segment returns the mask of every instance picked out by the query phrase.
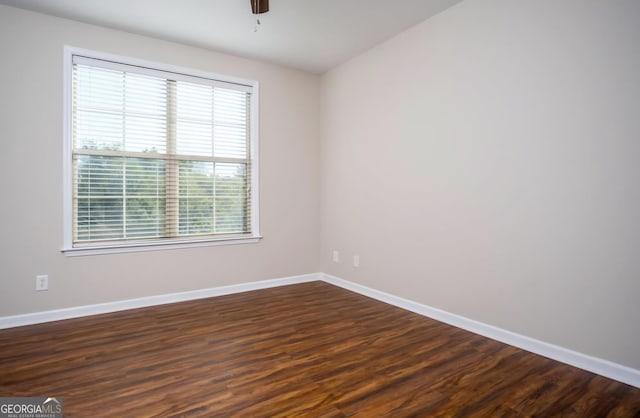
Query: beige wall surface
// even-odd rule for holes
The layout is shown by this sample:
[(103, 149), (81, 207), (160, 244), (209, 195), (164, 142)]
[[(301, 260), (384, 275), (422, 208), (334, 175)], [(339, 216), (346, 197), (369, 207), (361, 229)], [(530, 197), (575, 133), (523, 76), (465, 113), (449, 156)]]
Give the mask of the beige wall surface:
[[(0, 126), (2, 191), (0, 245), (0, 316), (33, 312), (289, 276), (317, 271), (318, 237), (318, 132), (319, 80), (317, 76), (264, 63), (60, 19), (0, 5)], [(261, 231), (264, 238), (260, 244), (252, 244), (66, 258), (60, 251), (63, 242), (62, 211), (63, 48), (64, 44), (72, 46), (260, 81), (260, 117)], [(50, 291), (35, 292), (36, 274), (50, 274)]]
[[(321, 113), (321, 270), (339, 277), (551, 343), (640, 369), (640, 94), (640, 2), (633, 0), (579, 0), (553, 1), (469, 0), (457, 5), (323, 75)], [(340, 263), (331, 262), (331, 250), (341, 251)], [(360, 255), (360, 268), (352, 267), (352, 255)]]

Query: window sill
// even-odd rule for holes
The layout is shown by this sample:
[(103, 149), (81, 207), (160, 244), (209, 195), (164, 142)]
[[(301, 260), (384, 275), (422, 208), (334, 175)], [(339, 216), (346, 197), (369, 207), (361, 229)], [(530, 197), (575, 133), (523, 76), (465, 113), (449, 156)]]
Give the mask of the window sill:
[(94, 246), (67, 248), (60, 250), (68, 257), (82, 256), (124, 253), (165, 250), (181, 249), (210, 246), (258, 243), (263, 238), (259, 236), (246, 237), (222, 238), (202, 240), (185, 241), (153, 242), (142, 243), (120, 244), (98, 246)]

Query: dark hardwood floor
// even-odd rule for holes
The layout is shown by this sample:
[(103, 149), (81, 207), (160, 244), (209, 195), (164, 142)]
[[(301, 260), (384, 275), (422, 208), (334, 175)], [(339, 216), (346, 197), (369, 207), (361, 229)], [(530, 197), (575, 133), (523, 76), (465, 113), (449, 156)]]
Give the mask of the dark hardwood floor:
[(55, 396), (63, 398), (65, 417), (231, 416), (266, 417), (418, 416), (423, 417), (518, 417), (530, 416), (613, 417), (640, 417), (640, 389), (553, 361), (321, 282), (313, 282), (234, 295), (17, 328), (0, 331), (0, 396)]

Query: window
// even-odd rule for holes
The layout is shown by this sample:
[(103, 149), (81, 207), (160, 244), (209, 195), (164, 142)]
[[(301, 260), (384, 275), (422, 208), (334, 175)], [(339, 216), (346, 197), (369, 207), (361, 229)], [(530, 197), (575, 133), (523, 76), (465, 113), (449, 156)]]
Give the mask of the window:
[(225, 79), (219, 76), (114, 57), (67, 48), (68, 71), (67, 95), (66, 174), (67, 179), (65, 249), (71, 253), (92, 253), (107, 250), (129, 251), (133, 249), (163, 248), (167, 245), (233, 243), (257, 240), (257, 142), (256, 137), (257, 83)]

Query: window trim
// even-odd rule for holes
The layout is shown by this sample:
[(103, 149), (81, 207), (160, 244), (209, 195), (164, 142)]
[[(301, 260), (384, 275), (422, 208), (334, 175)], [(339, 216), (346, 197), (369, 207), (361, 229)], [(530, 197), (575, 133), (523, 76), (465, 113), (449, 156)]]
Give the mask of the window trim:
[[(95, 51), (65, 45), (63, 61), (63, 246), (61, 251), (68, 256), (92, 255), (199, 247), (207, 246), (255, 243), (261, 241), (259, 218), (259, 100), (259, 81), (250, 80), (213, 73), (200, 70)], [(184, 77), (200, 77), (221, 82), (246, 86), (252, 92), (251, 107), (250, 145), (251, 159), (251, 230), (250, 234), (242, 236), (229, 236), (197, 238), (143, 240), (134, 242), (110, 243), (103, 245), (73, 245), (73, 192), (72, 155), (73, 151), (72, 124), (72, 76), (74, 55), (115, 62), (178, 74)]]

